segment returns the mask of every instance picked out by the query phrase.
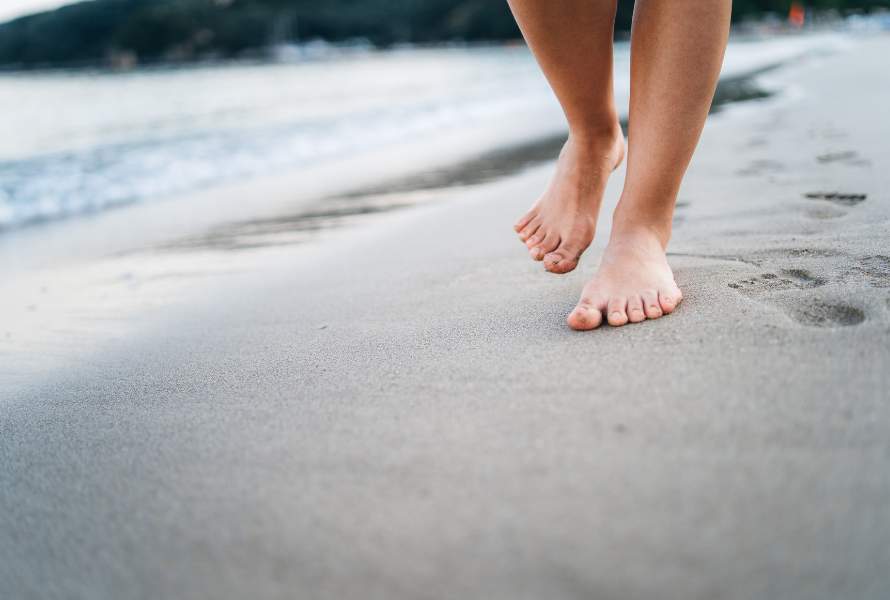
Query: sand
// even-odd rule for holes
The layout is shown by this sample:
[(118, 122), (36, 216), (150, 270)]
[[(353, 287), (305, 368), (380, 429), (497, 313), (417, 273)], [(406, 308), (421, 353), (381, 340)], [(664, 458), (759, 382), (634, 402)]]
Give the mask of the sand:
[(682, 193), (671, 254), (686, 299), (677, 313), (654, 323), (574, 333), (563, 322), (597, 260), (624, 172), (610, 183), (599, 238), (576, 273), (556, 278), (530, 261), (509, 226), (547, 181), (550, 165), (484, 185), (446, 190), (406, 209), (326, 234), (323, 242), (292, 245), (267, 242), (288, 228), (228, 229), (229, 245), (184, 244), (126, 264), (193, 265), (215, 260), (227, 268), (194, 277), (185, 301), (177, 288), (140, 287), (144, 270), (119, 285), (152, 290), (135, 326), (122, 316), (95, 347), (54, 347), (28, 361), (7, 348), (7, 380), (0, 409), (0, 581), (11, 598), (677, 598), (880, 599), (890, 596), (890, 245), (886, 54), (890, 37), (857, 40), (849, 49), (775, 74), (784, 92), (771, 99), (732, 106), (711, 120)]

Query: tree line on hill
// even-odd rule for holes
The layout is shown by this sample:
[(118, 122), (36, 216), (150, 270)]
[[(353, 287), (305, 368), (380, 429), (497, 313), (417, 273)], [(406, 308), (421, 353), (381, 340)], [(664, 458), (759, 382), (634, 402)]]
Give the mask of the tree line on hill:
[[(320, 39), (334, 43), (361, 39), (381, 48), (400, 43), (474, 42), (512, 40), (520, 37), (505, 0), (91, 0), (25, 17), (0, 25), (0, 65), (9, 68), (108, 64), (116, 57), (130, 57), (130, 62), (147, 63), (244, 56), (280, 44)], [(786, 14), (792, 0), (734, 0), (734, 19), (741, 19), (767, 13)], [(844, 11), (890, 5), (890, 0), (809, 0), (807, 7)], [(620, 0), (616, 30), (629, 30), (634, 0)]]

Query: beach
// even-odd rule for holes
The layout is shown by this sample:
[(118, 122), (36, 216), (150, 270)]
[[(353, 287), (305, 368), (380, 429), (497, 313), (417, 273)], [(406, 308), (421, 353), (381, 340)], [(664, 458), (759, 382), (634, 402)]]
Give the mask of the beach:
[[(147, 204), (36, 232), (22, 229), (0, 238), (4, 320), (0, 329), (0, 582), (14, 598), (677, 598), (881, 599), (890, 596), (890, 521), (890, 238), (886, 54), (890, 36), (853, 38), (840, 49), (763, 72), (755, 81), (770, 97), (725, 105), (710, 120), (680, 196), (669, 256), (685, 298), (675, 315), (618, 329), (572, 332), (564, 322), (602, 253), (624, 168), (609, 182), (596, 240), (576, 272), (557, 278), (531, 261), (510, 227), (547, 183), (553, 164), (528, 160), (524, 169), (428, 187), (393, 171), (389, 185), (350, 176), (367, 157), (325, 165), (284, 201), (292, 175), (193, 195), (196, 218), (178, 219), (176, 203)], [(418, 164), (459, 156), (460, 140), (443, 136), (440, 148), (410, 154)], [(319, 209), (312, 181), (344, 183)]]

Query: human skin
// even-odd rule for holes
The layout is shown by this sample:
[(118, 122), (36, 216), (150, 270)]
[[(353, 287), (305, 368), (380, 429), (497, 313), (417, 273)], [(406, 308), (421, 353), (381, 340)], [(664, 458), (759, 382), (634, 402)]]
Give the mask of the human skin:
[[(673, 311), (683, 298), (666, 258), (677, 194), (700, 136), (714, 94), (728, 38), (732, 0), (636, 0), (631, 39), (631, 87), (627, 153), (627, 173), (621, 198), (615, 211), (610, 240), (597, 273), (584, 288), (579, 302), (568, 318), (570, 327), (580, 330), (595, 329), (605, 321), (614, 326), (658, 318)], [(612, 78), (612, 42), (616, 4), (614, 0), (508, 0), (512, 10), (529, 45), (551, 85), (565, 113), (570, 132), (551, 185), (514, 227), (534, 260), (542, 260), (547, 271), (560, 274), (572, 271), (592, 239), (608, 174), (623, 160), (625, 146), (614, 105)]]

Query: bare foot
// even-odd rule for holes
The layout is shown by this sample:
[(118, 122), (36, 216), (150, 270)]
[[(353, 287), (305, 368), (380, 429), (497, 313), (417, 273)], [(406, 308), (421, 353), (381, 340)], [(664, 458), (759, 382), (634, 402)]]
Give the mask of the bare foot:
[(648, 227), (622, 227), (614, 231), (598, 272), (585, 287), (578, 305), (568, 317), (568, 325), (575, 330), (589, 330), (597, 328), (605, 321), (614, 327), (658, 318), (674, 311), (682, 299), (682, 294), (676, 283), (666, 258), (664, 238)]
[(581, 255), (593, 240), (603, 193), (610, 173), (619, 166), (624, 157), (625, 149), (624, 138), (620, 127), (616, 121), (615, 130), (590, 142), (581, 142), (571, 136), (561, 151), (555, 175), (548, 189), (528, 212), (513, 226), (520, 238), (526, 245), (532, 258), (537, 261), (544, 261), (545, 268), (552, 273), (563, 274), (575, 269)]

